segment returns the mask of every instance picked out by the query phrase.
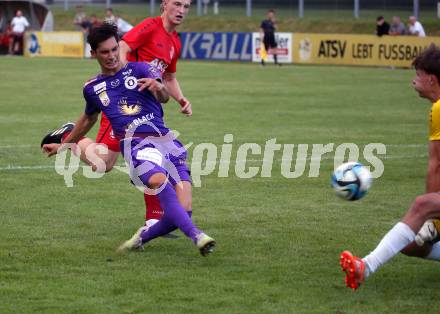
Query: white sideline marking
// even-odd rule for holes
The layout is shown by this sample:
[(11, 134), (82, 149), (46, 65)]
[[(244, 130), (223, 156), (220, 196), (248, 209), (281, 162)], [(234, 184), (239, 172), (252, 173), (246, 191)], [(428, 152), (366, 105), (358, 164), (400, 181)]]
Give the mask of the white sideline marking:
[(24, 144), (22, 145), (0, 145), (0, 149), (4, 149), (17, 148), (25, 148), (38, 147), (39, 149), (39, 144)]
[[(7, 166), (0, 166), (0, 171), (9, 171), (32, 170), (54, 170), (56, 169), (54, 165), (27, 165), (29, 166), (21, 165), (9, 165)], [(426, 158), (429, 156), (426, 154), (420, 154), (416, 155), (407, 155), (385, 156), (381, 156), (381, 159), (389, 160), (392, 159), (401, 159), (422, 158)], [(125, 172), (126, 166), (123, 164), (114, 166), (114, 168), (122, 172)], [(263, 159), (249, 159), (245, 162), (263, 162)], [(292, 157), (292, 161), (307, 161), (311, 160), (311, 158), (295, 160), (297, 159), (293, 158)], [(222, 163), (230, 161), (220, 161), (218, 160), (214, 162), (206, 162), (211, 165), (212, 163), (216, 164), (222, 162)], [(333, 159), (333, 157), (325, 157), (320, 160), (326, 160)], [(276, 159), (275, 161), (279, 162), (283, 162), (283, 159)], [(85, 165), (81, 165), (80, 168), (88, 167), (90, 166)], [(233, 164), (237, 160), (231, 160), (230, 163)], [(242, 162), (245, 160), (238, 160), (238, 162)], [(58, 167), (62, 169), (66, 167)]]
[[(8, 144), (10, 145), (0, 145), (0, 149), (22, 148), (40, 148), (38, 143), (34, 144), (30, 144), (14, 145)], [(412, 147), (416, 148), (421, 147), (426, 147), (429, 145), (427, 144), (383, 144), (387, 147)], [(203, 142), (203, 140), (199, 141), (202, 142)], [(310, 145), (314, 144), (312, 143), (313, 144), (308, 144)], [(265, 143), (261, 144), (262, 145)]]

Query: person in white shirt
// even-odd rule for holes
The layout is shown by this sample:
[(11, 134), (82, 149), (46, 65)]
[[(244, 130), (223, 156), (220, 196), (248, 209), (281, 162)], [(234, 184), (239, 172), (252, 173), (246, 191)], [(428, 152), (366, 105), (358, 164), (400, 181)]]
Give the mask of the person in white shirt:
[(118, 29), (118, 31), (121, 36), (129, 31), (133, 28), (133, 25), (132, 25), (120, 17), (118, 15), (116, 18), (116, 22)]
[(111, 8), (107, 8), (106, 10), (105, 17), (104, 21), (107, 23), (114, 24), (116, 25), (117, 19), (115, 15), (113, 13), (113, 9)]
[(421, 23), (418, 21), (417, 20), (415, 16), (410, 16), (409, 19), (409, 26), (408, 30), (410, 35), (421, 37), (426, 37), (426, 35), (423, 27)]
[(23, 15), (21, 10), (17, 10), (16, 13), (15, 17), (13, 18), (11, 22), (12, 32), (12, 41), (10, 42), (9, 53), (12, 54), (22, 54), (23, 46), (23, 36), (25, 31), (30, 25), (27, 19)]

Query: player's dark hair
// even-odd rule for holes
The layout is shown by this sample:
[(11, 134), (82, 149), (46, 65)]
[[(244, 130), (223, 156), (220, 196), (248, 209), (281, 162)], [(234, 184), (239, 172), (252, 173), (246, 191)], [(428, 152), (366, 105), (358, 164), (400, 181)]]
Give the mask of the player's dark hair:
[(270, 9), (266, 12), (271, 13), (275, 13), (275, 10), (274, 9)]
[(118, 41), (119, 41), (118, 30), (116, 25), (109, 23), (103, 23), (101, 26), (95, 27), (91, 29), (87, 38), (87, 41), (90, 45), (92, 50), (95, 52), (101, 42), (105, 41), (110, 38), (113, 37)]
[(428, 74), (435, 75), (440, 84), (440, 48), (434, 44), (432, 44), (413, 60), (412, 64), (416, 70), (422, 70)]
[(384, 20), (384, 17), (382, 16), (378, 16), (376, 20), (376, 21), (380, 22), (378, 21)]

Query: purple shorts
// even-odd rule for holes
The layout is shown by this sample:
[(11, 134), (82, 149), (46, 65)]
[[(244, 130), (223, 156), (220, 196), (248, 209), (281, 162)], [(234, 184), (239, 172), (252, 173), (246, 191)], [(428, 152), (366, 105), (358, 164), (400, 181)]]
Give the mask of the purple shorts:
[(187, 181), (191, 183), (190, 171), (186, 163), (187, 157), (187, 152), (181, 143), (176, 139), (165, 136), (163, 137), (154, 137), (142, 138), (136, 137), (125, 139), (120, 141), (120, 149), (123, 156), (130, 169), (130, 176), (132, 183), (137, 186), (142, 184), (146, 186), (151, 176), (156, 173), (162, 173), (166, 175), (173, 186), (182, 181)]

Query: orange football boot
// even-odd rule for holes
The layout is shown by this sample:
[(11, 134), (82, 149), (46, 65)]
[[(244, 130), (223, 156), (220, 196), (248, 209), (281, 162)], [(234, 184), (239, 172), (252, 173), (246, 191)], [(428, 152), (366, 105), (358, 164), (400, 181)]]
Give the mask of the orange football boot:
[(346, 286), (354, 290), (356, 290), (359, 286), (364, 280), (365, 265), (364, 261), (360, 258), (352, 255), (350, 251), (342, 251), (340, 258), (340, 264), (342, 269), (346, 274), (345, 280)]

